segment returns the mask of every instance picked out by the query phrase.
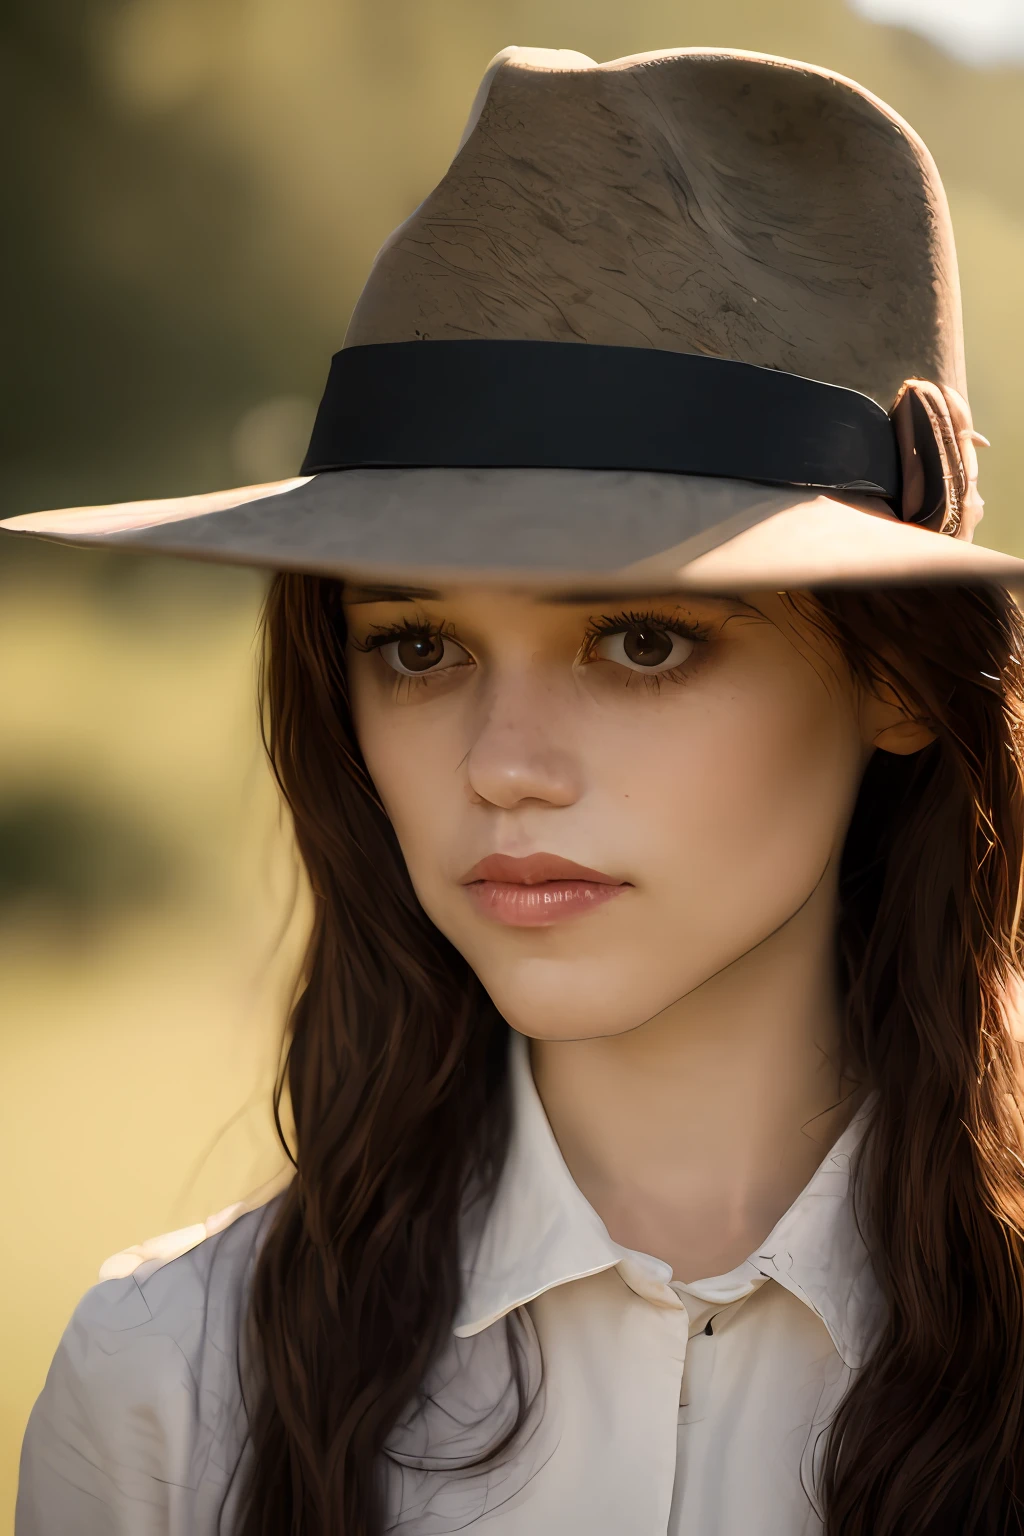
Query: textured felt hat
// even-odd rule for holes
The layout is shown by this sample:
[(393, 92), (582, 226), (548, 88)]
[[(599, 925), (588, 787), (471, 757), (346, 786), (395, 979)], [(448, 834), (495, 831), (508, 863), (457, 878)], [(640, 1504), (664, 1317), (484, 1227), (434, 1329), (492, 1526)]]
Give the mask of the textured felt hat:
[(1024, 562), (971, 544), (980, 509), (973, 427), (966, 395), (957, 266), (948, 208), (936, 167), (922, 141), (890, 108), (853, 82), (808, 64), (731, 50), (686, 49), (599, 63), (573, 52), (508, 48), (489, 66), (449, 172), (379, 252), (330, 375), (300, 478), (193, 497), (31, 514), (2, 524), (18, 533), (381, 581), (467, 579), (578, 587), (592, 583), (722, 590), (854, 582), (1023, 579)]

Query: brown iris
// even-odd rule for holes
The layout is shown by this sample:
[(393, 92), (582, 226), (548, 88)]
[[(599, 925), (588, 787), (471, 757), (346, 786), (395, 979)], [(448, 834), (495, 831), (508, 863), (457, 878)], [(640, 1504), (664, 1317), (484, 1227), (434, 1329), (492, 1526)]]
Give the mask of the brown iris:
[(654, 667), (664, 663), (670, 655), (673, 647), (673, 636), (664, 631), (648, 627), (636, 627), (625, 631), (623, 638), (623, 650), (629, 660), (640, 666)]
[(442, 637), (437, 634), (423, 634), (406, 637), (397, 644), (396, 657), (402, 667), (409, 672), (423, 672), (435, 666), (443, 658), (444, 644)]

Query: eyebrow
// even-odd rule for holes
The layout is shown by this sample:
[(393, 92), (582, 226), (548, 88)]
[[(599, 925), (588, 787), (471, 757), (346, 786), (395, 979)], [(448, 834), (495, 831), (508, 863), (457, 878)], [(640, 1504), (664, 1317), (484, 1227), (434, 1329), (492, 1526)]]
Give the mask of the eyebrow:
[(379, 586), (351, 585), (345, 587), (345, 600), (351, 606), (355, 606), (387, 602), (441, 600), (441, 593), (435, 590), (400, 586)]
[(570, 590), (538, 594), (537, 601), (547, 604), (586, 606), (627, 601), (652, 601), (657, 600), (673, 602), (683, 606), (689, 601), (719, 605), (733, 605), (744, 600), (733, 594), (713, 594), (701, 592), (688, 592), (684, 589), (669, 590), (657, 589), (624, 589), (620, 585), (606, 589)]
[[(627, 601), (662, 600), (685, 606), (687, 599), (718, 606), (750, 606), (736, 594), (689, 593), (684, 589), (670, 591), (648, 590), (624, 591), (621, 585), (604, 589), (541, 591), (533, 594), (539, 604), (554, 606), (590, 606)], [(440, 590), (396, 585), (345, 584), (345, 601), (351, 607), (386, 603), (427, 601), (444, 601), (444, 595)]]

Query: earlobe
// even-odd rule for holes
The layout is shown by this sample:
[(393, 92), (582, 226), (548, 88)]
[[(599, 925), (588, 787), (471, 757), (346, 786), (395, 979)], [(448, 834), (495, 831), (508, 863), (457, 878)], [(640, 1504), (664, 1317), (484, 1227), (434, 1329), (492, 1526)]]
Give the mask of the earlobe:
[(920, 751), (936, 740), (936, 733), (928, 720), (916, 713), (922, 705), (901, 695), (891, 683), (879, 681), (875, 689), (862, 697), (860, 719), (862, 739), (869, 747), (895, 755), (908, 756)]
[(930, 744), (936, 739), (934, 731), (923, 721), (911, 720), (902, 720), (878, 730), (872, 740), (872, 746), (895, 755), (912, 755)]

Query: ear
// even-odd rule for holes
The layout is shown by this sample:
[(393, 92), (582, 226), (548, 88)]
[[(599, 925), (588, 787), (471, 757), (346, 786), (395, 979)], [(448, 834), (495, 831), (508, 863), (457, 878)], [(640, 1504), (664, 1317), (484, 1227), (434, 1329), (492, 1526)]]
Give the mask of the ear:
[(871, 746), (896, 755), (911, 755), (921, 750), (935, 740), (935, 734), (924, 722), (906, 719), (884, 727), (874, 735)]
[(879, 693), (872, 693), (861, 700), (861, 720), (862, 738), (868, 747), (898, 755), (912, 755), (935, 741), (935, 733), (927, 721), (914, 717), (892, 688), (883, 683)]
[(953, 389), (919, 379), (909, 379), (903, 383), (890, 414), (894, 425), (901, 458), (902, 476), (901, 519), (969, 541), (983, 513), (983, 502), (977, 490), (978, 465), (975, 445), (988, 446), (987, 440), (974, 430), (967, 401)]

